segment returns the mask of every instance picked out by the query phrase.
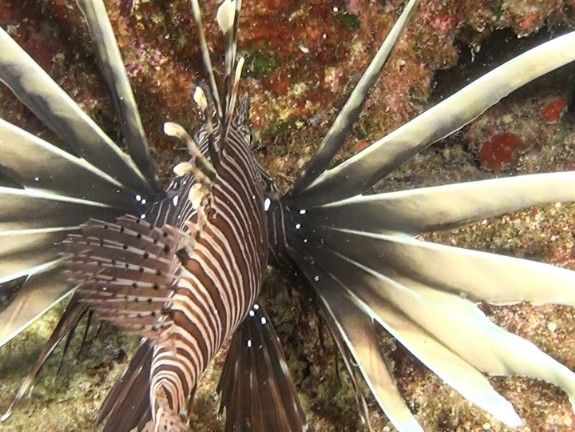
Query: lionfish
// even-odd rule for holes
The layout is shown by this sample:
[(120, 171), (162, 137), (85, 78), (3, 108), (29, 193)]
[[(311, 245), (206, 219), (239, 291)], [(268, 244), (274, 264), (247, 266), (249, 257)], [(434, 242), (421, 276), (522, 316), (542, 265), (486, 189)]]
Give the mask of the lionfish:
[(124, 137), (127, 154), (2, 30), (0, 34), (0, 80), (69, 147), (64, 150), (0, 118), (0, 148), (3, 154), (0, 217), (0, 346), (8, 342), (70, 293), (72, 297), (38, 361), (16, 396), (15, 404), (24, 396), (58, 343), (70, 335), (86, 312), (142, 339), (128, 367), (104, 401), (96, 421), (106, 431), (190, 431), (192, 403), (197, 382), (216, 352), (232, 337), (219, 385), (222, 412), (226, 412), (226, 430), (301, 431), (306, 422), (278, 337), (266, 312), (257, 302), (268, 264), (298, 275), (305, 283), (302, 289), (316, 301), (352, 378), (361, 412), (368, 413), (360, 381), (361, 376), (386, 415), (399, 431), (423, 431), (402, 397), (379, 346), (378, 325), (387, 331), (443, 380), (476, 405), (513, 428), (523, 423), (509, 402), (494, 390), (485, 375), (519, 375), (542, 379), (563, 389), (574, 403), (575, 374), (531, 343), (493, 324), (476, 305), (481, 302), (498, 305), (523, 302), (575, 305), (575, 273), (546, 264), (430, 243), (416, 237), (423, 233), (450, 228), (535, 205), (575, 200), (575, 172), (529, 175), (385, 193), (368, 193), (371, 187), (421, 150), (464, 126), (511, 92), (538, 77), (575, 60), (575, 32), (558, 37), (507, 62), (337, 166), (327, 168), (357, 120), (368, 95), (418, 2), (410, 0), (311, 160), (288, 193), (283, 196), (252, 154), (248, 99), (239, 97), (239, 84), (244, 60), (237, 52), (241, 0), (223, 0), (216, 17), (225, 41), (223, 76), (218, 81), (211, 62), (198, 0), (190, 0), (208, 83), (196, 86), (193, 97), (202, 113), (203, 123), (193, 136), (177, 123), (165, 123), (164, 132), (186, 144), (191, 159), (174, 166), (175, 178), (166, 190), (160, 188), (136, 104), (102, 0), (78, 0), (94, 41), (99, 64), (111, 92)]

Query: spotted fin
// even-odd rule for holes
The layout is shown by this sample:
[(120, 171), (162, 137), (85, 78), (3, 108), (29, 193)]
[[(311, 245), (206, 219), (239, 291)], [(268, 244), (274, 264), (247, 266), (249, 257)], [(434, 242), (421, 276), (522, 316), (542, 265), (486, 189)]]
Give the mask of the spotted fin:
[(162, 320), (164, 306), (177, 280), (180, 262), (177, 253), (185, 243), (185, 237), (177, 230), (168, 226), (158, 228), (141, 219), (130, 216), (123, 216), (114, 223), (90, 220), (82, 228), (82, 234), (69, 236), (65, 241), (67, 255), (66, 266), (71, 272), (70, 277), (81, 285), (77, 292), (99, 318), (113, 323), (123, 330), (152, 339), (170, 322)]
[(227, 432), (247, 430), (254, 432), (276, 431), (281, 432), (293, 432), (302, 431), (305, 419), (278, 337), (268, 316), (260, 305), (255, 304), (243, 322), (233, 336), (218, 386), (221, 397), (220, 413), (226, 411), (226, 424), (225, 428)]
[(0, 118), (0, 152), (4, 156), (0, 165), (1, 184), (0, 189), (0, 290), (0, 346), (13, 338), (49, 309), (73, 291), (76, 285), (62, 276), (61, 242), (68, 234), (80, 232), (80, 224), (91, 218), (112, 221), (122, 214), (140, 214), (142, 202), (150, 202), (162, 196), (156, 184), (146, 139), (120, 57), (101, 0), (79, 1), (90, 27), (104, 75), (112, 89), (121, 126), (130, 155), (124, 153), (119, 147), (4, 30), (0, 28), (0, 80), (50, 129), (62, 139), (57, 145), (45, 141)]
[[(0, 171), (9, 178), (9, 185), (0, 187), (0, 198), (2, 205), (0, 212), (0, 284), (9, 283), (20, 278), (34, 275), (53, 267), (60, 261), (58, 244), (66, 235), (79, 229), (79, 224), (90, 217), (113, 218), (127, 211), (133, 211), (137, 206), (132, 193), (110, 176), (89, 163), (0, 119), (0, 150), (5, 157), (0, 167)], [(19, 331), (12, 318), (3, 314), (0, 318), (2, 323), (0, 345)], [(55, 299), (46, 295), (46, 305), (50, 307)], [(28, 280), (22, 280), (22, 286), (29, 284)]]

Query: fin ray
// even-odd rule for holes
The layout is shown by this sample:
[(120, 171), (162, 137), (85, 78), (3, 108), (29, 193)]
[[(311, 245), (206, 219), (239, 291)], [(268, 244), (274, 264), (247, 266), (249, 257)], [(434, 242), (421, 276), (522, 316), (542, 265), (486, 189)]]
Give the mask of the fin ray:
[(249, 425), (253, 432), (275, 431), (282, 432), (302, 431), (305, 418), (277, 336), (269, 318), (261, 306), (256, 303), (232, 338), (228, 354), (218, 386), (221, 396), (220, 413), (226, 410), (226, 431), (241, 430)]
[(340, 149), (360, 114), (369, 93), (375, 84), (388, 59), (391, 52), (415, 11), (419, 2), (418, 0), (410, 0), (371, 62), (345, 104), (337, 116), (312, 159), (301, 173), (289, 193), (295, 195), (307, 188), (317, 177), (324, 172), (335, 155)]
[[(483, 301), (494, 304), (511, 304), (525, 301), (536, 304), (546, 304), (551, 303), (575, 306), (575, 272), (551, 265), (523, 259), (448, 246), (417, 240), (405, 235), (379, 235), (341, 230), (319, 229), (319, 234), (334, 252), (344, 255), (380, 272), (400, 277), (408, 277), (446, 292), (464, 296), (475, 302)], [(449, 268), (450, 272), (437, 272), (437, 268)]]
[(77, 227), (91, 217), (104, 219), (112, 218), (125, 211), (108, 207), (99, 203), (77, 199), (68, 199), (62, 196), (32, 189), (21, 189), (0, 187), (0, 199), (2, 203), (0, 210), (0, 236), (19, 231), (55, 228)]
[(118, 47), (104, 4), (101, 0), (80, 0), (78, 3), (84, 14), (88, 23), (92, 37), (95, 42), (99, 63), (111, 93), (127, 147), (131, 157), (148, 182), (155, 190), (160, 191), (157, 176), (150, 156), (150, 152), (140, 116)]
[(400, 232), (413, 235), (440, 230), (456, 228), (488, 218), (538, 205), (575, 201), (575, 190), (565, 185), (575, 184), (575, 171), (537, 174), (477, 181), (370, 195), (362, 195), (314, 208), (307, 208), (303, 223), (308, 225), (317, 223), (338, 228), (376, 233), (393, 232)]
[(395, 381), (386, 364), (379, 350), (377, 337), (375, 333), (373, 320), (369, 317), (350, 293), (343, 289), (341, 284), (334, 276), (297, 255), (295, 259), (313, 285), (315, 293), (318, 295), (323, 314), (337, 342), (353, 381), (359, 406), (363, 414), (364, 419), (371, 430), (366, 402), (354, 377), (354, 373), (346, 351), (350, 352), (369, 387), (385, 414), (398, 430), (407, 430), (415, 432), (423, 432), (423, 430), (409, 409), (403, 397), (398, 391)]
[(112, 141), (49, 76), (4, 30), (0, 28), (0, 78), (29, 109), (47, 126), (51, 129), (82, 157), (110, 175), (132, 190), (153, 196), (154, 192), (142, 176), (131, 159), (120, 150)]
[[(575, 374), (540, 350), (532, 343), (508, 332), (492, 323), (473, 303), (454, 294), (438, 291), (430, 287), (416, 289), (381, 273), (325, 248), (316, 248), (310, 245), (319, 266), (330, 270), (358, 300), (368, 312), (426, 364), (439, 372), (443, 369), (442, 378), (467, 398), (510, 426), (519, 426), (521, 422), (512, 407), (492, 389), (487, 381), (474, 376), (462, 361), (483, 372), (496, 375), (521, 375), (542, 379), (563, 388), (573, 401), (575, 386)], [(413, 322), (437, 342), (427, 340), (428, 345), (422, 345), (421, 337), (426, 335), (416, 328), (416, 334), (410, 334), (410, 326), (406, 325), (403, 329), (395, 329), (391, 325), (394, 313), (398, 324)], [(460, 357), (459, 366), (453, 369), (445, 368), (443, 361), (446, 355)], [(448, 350), (432, 349), (435, 343), (436, 347), (445, 346)], [(459, 379), (462, 371), (469, 381)], [(385, 312), (390, 309), (396, 313)]]
[(374, 143), (369, 147), (334, 168), (324, 172), (304, 190), (297, 194), (292, 194), (297, 203), (304, 208), (340, 200), (362, 193), (410, 158), (428, 146), (460, 129), (513, 91), (547, 73), (575, 60), (575, 50), (571, 49), (575, 42), (575, 31), (540, 45), (511, 60), (491, 71), (448, 98)]
[(73, 284), (70, 284), (62, 273), (58, 263), (54, 263), (52, 267), (43, 272), (31, 276), (23, 282), (16, 295), (4, 309), (0, 311), (0, 347), (16, 336), (70, 293), (74, 288)]
[(153, 347), (150, 341), (143, 339), (131, 360), (126, 370), (115, 384), (102, 404), (96, 422), (96, 426), (104, 423), (103, 432), (128, 432), (137, 427), (138, 431), (142, 430), (144, 425), (151, 419), (150, 402), (149, 398), (150, 372)]
[(176, 255), (183, 240), (180, 232), (167, 226), (161, 229), (153, 226), (147, 222), (131, 216), (123, 216), (115, 223), (92, 220), (83, 225), (81, 235), (70, 236), (65, 240), (66, 251), (69, 255), (66, 265), (75, 279), (82, 282), (78, 293), (100, 319), (111, 322), (123, 330), (145, 337), (152, 338), (163, 328), (169, 324), (170, 320), (162, 320), (165, 304), (177, 280), (180, 264)]

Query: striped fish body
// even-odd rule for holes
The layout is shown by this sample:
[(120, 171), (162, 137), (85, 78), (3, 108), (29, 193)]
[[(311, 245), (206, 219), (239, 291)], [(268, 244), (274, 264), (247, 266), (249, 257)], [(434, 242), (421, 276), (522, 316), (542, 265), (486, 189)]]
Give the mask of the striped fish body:
[[(171, 323), (157, 337), (152, 361), (150, 399), (156, 413), (184, 413), (187, 409), (195, 384), (213, 356), (229, 336), (234, 332), (253, 304), (260, 291), (266, 268), (268, 241), (263, 189), (258, 166), (253, 157), (244, 133), (246, 125), (235, 124), (229, 129), (211, 189), (210, 205), (206, 209), (207, 221), (200, 234), (193, 233), (199, 214), (189, 201), (189, 192), (199, 183), (190, 176), (183, 177), (179, 193), (161, 203), (172, 208), (166, 215), (168, 222), (182, 230), (188, 238), (198, 237), (191, 248), (182, 247), (178, 252), (181, 267), (171, 295), (164, 308), (165, 315)], [(199, 145), (206, 150), (207, 145)]]
[[(9, 417), (13, 409), (26, 394), (58, 343), (71, 336), (84, 314), (88, 312), (126, 332), (140, 336), (142, 341), (126, 370), (105, 399), (95, 422), (104, 432), (151, 431), (190, 431), (192, 402), (197, 382), (212, 358), (228, 338), (233, 335), (218, 391), (222, 395), (221, 412), (226, 411), (226, 430), (300, 431), (305, 419), (277, 336), (265, 311), (256, 303), (268, 262), (269, 240), (267, 214), (271, 197), (277, 198), (276, 187), (251, 154), (247, 99), (238, 102), (238, 89), (244, 59), (236, 54), (240, 0), (223, 0), (215, 17), (224, 36), (225, 56), (223, 76), (218, 86), (203, 31), (202, 14), (197, 0), (190, 0), (207, 77), (205, 86), (197, 86), (193, 98), (201, 110), (204, 123), (193, 138), (175, 122), (163, 125), (166, 134), (184, 140), (192, 158), (175, 166), (176, 179), (166, 191), (159, 188), (138, 111), (103, 2), (99, 0), (78, 0), (90, 28), (104, 77), (110, 86), (130, 156), (123, 153), (1, 28), (0, 73), (0, 78), (82, 157), (68, 153), (49, 143), (37, 140), (12, 125), (0, 123), (0, 145), (10, 148), (15, 172), (20, 172), (24, 189), (2, 190), (3, 196), (17, 194), (24, 203), (33, 202), (39, 209), (48, 198), (62, 205), (49, 208), (46, 226), (41, 229), (53, 246), (48, 252), (46, 274), (32, 262), (29, 273), (38, 272), (38, 279), (20, 282), (22, 291), (4, 312), (0, 331), (0, 345), (12, 338), (66, 293), (75, 292), (48, 342), (1, 421)], [(9, 143), (21, 141), (52, 164), (57, 182), (42, 174), (28, 182), (28, 173), (43, 169), (41, 164), (31, 165)], [(22, 315), (20, 305), (29, 304), (26, 286), (43, 291), (49, 282), (50, 287), (37, 308)], [(15, 218), (13, 210), (29, 212), (20, 201), (11, 201), (7, 215)], [(17, 232), (25, 238), (31, 235), (24, 221)], [(39, 187), (55, 189), (47, 197), (34, 191)], [(14, 268), (10, 278), (20, 278), (20, 269)], [(67, 228), (54, 233), (54, 226)], [(70, 170), (81, 175), (63, 175)], [(35, 252), (31, 242), (28, 251)]]
[[(254, 303), (261, 288), (268, 260), (268, 242), (263, 183), (259, 166), (252, 155), (243, 113), (247, 109), (240, 109), (224, 140), (218, 132), (222, 129), (217, 125), (212, 136), (206, 133), (206, 124), (196, 136), (199, 154), (186, 166), (196, 172), (180, 176), (168, 190), (168, 197), (150, 205), (147, 211), (138, 218), (128, 215), (121, 217), (114, 223), (91, 220), (83, 226), (83, 234), (70, 236), (65, 242), (69, 256), (67, 265), (74, 279), (82, 282), (78, 292), (81, 302), (87, 303), (98, 317), (145, 338), (152, 357), (144, 367), (149, 370), (147, 387), (152, 418), (144, 428), (149, 431), (184, 431), (189, 429), (190, 407), (196, 383), (214, 355), (236, 330)], [(210, 140), (220, 143), (221, 152), (210, 152)], [(209, 176), (202, 173), (208, 166)], [(216, 159), (212, 166), (210, 158)]]

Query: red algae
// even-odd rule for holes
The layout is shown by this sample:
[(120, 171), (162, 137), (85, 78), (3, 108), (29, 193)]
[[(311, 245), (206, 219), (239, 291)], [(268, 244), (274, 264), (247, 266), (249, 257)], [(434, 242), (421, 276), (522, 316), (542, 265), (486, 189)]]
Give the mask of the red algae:
[(562, 98), (558, 98), (553, 100), (545, 105), (543, 109), (543, 112), (545, 119), (548, 124), (552, 124), (556, 123), (560, 120), (566, 109), (567, 105), (566, 100)]
[(525, 148), (525, 145), (522, 139), (517, 135), (513, 133), (505, 132), (496, 135), (482, 145), (479, 151), (479, 162), (482, 167), (495, 171), (499, 171), (504, 167), (517, 161), (519, 151)]

